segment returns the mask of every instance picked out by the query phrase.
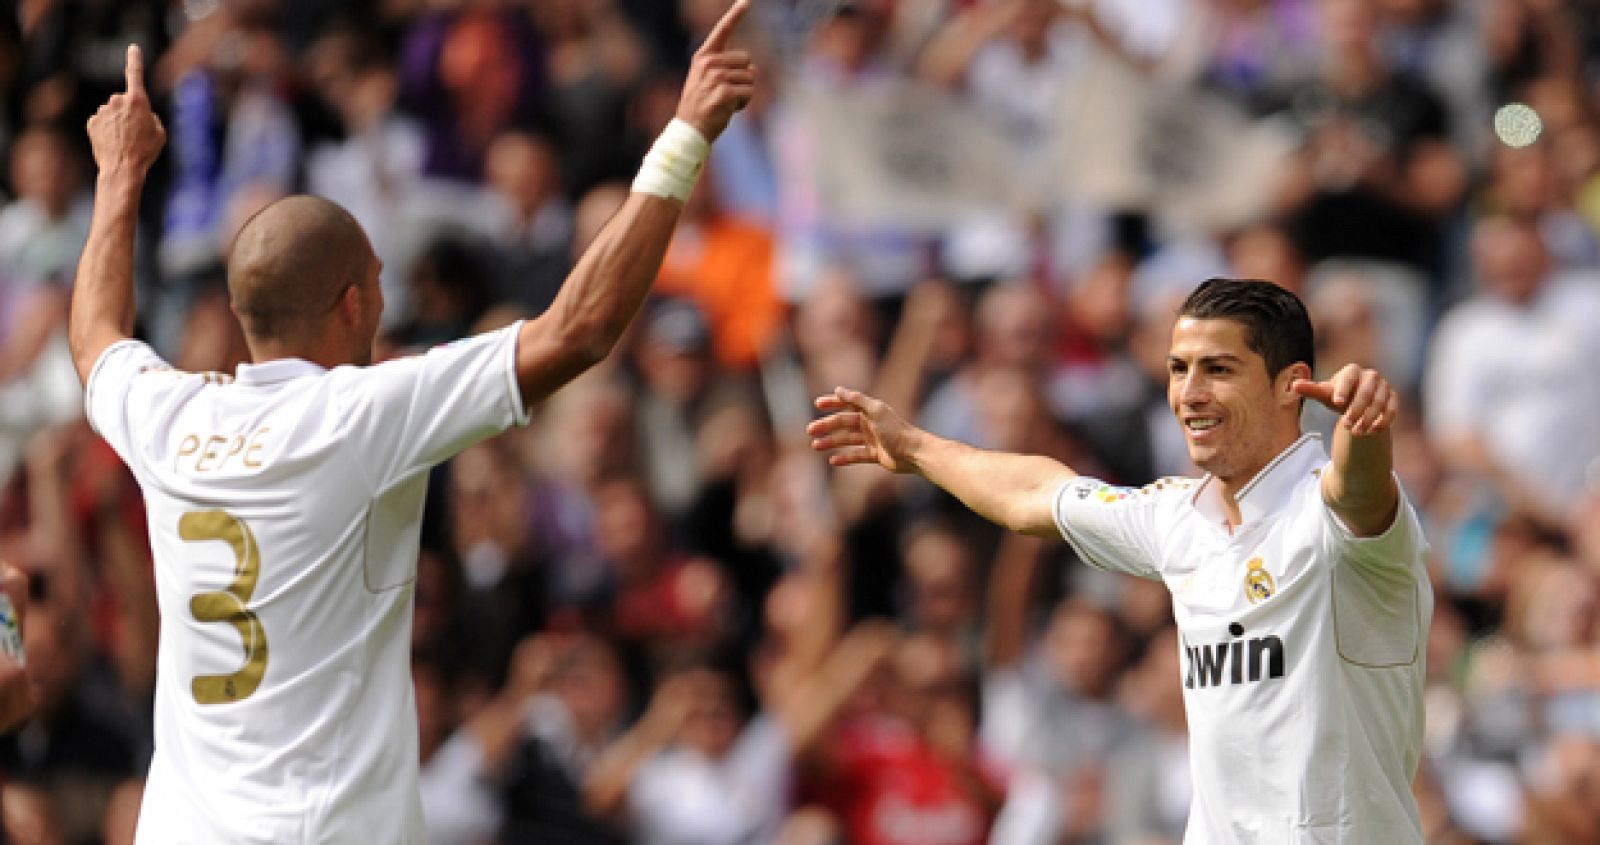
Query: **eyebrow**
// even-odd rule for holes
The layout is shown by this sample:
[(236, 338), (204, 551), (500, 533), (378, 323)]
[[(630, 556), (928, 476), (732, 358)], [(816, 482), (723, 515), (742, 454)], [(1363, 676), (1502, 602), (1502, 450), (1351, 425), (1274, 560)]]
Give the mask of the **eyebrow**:
[[(1229, 353), (1214, 355), (1203, 355), (1193, 359), (1197, 363), (1203, 364), (1208, 363), (1242, 363), (1243, 359), (1236, 355)], [(1175, 363), (1186, 363), (1191, 360), (1177, 355), (1168, 355), (1168, 364)]]

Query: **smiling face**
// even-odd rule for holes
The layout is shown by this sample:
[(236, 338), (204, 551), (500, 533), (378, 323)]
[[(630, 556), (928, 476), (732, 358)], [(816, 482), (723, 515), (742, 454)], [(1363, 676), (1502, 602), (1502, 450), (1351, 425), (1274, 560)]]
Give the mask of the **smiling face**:
[(1300, 398), (1288, 388), (1296, 378), (1309, 378), (1310, 370), (1305, 363), (1295, 363), (1270, 376), (1263, 355), (1249, 348), (1246, 325), (1236, 319), (1183, 317), (1174, 326), (1168, 360), (1168, 401), (1182, 427), (1192, 462), (1224, 482), (1235, 486), (1247, 482), (1275, 456), (1298, 438)]

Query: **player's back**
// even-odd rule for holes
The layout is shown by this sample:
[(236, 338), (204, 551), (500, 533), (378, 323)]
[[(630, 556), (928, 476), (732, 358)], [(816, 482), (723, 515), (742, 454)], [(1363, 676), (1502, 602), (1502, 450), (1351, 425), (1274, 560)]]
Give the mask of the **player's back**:
[[(140, 343), (109, 349), (90, 381), (91, 418), (133, 469), (145, 494), (162, 621), (156, 696), (156, 745), (138, 835), (145, 842), (420, 842), (415, 711), (409, 673), (412, 586), (427, 468), (460, 448), (523, 418), (509, 377), (511, 332), (499, 332), (418, 358), (369, 368), (322, 369), (303, 360), (241, 366), (238, 377), (170, 372)], [(106, 369), (133, 385), (115, 391)]]

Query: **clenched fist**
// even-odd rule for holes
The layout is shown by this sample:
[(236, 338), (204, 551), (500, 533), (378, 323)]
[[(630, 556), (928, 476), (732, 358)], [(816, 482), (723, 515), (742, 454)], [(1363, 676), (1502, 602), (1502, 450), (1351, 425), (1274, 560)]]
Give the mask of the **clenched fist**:
[(734, 114), (747, 104), (754, 91), (756, 69), (748, 52), (740, 50), (727, 50), (727, 43), (733, 30), (748, 10), (750, 0), (736, 0), (714, 27), (693, 58), (676, 114), (677, 118), (693, 126), (709, 141), (714, 141), (726, 127)]
[(96, 163), (102, 175), (123, 174), (142, 178), (154, 162), (166, 140), (166, 132), (159, 118), (153, 112), (144, 85), (143, 55), (136, 45), (130, 45), (127, 51), (125, 71), (127, 90), (110, 98), (86, 124)]

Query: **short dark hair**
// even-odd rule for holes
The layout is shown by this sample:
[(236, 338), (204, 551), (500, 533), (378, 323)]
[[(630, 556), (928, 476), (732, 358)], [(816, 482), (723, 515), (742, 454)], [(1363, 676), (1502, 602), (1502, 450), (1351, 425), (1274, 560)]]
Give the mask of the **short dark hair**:
[(1297, 362), (1303, 362), (1314, 369), (1314, 341), (1312, 324), (1302, 301), (1293, 293), (1271, 282), (1251, 279), (1210, 278), (1192, 292), (1179, 309), (1178, 316), (1199, 319), (1232, 319), (1244, 325), (1247, 348), (1263, 357), (1269, 376), (1275, 376), (1285, 368)]

